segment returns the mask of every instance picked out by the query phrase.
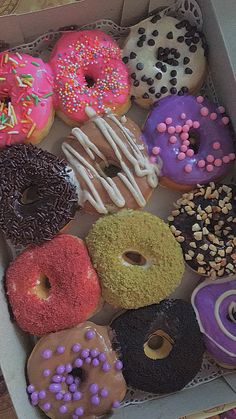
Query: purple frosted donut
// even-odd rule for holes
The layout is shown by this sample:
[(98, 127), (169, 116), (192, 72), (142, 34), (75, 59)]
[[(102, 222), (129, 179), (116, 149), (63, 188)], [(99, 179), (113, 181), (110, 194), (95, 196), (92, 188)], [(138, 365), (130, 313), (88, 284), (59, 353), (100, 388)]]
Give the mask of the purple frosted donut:
[(174, 189), (186, 190), (190, 190), (198, 184), (203, 184), (223, 178), (232, 167), (235, 159), (234, 146), (230, 130), (228, 126), (229, 122), (229, 118), (225, 115), (225, 109), (221, 106), (218, 107), (201, 96), (196, 97), (192, 96), (168, 96), (154, 105), (147, 119), (142, 132), (142, 137), (147, 146), (151, 161), (154, 163), (159, 155), (163, 161), (162, 178), (162, 184)]
[(192, 295), (192, 304), (196, 314), (200, 329), (203, 334), (206, 347), (208, 351), (215, 359), (220, 364), (227, 368), (236, 368), (236, 276), (232, 279), (228, 278), (215, 280), (216, 281), (206, 280), (195, 289)]

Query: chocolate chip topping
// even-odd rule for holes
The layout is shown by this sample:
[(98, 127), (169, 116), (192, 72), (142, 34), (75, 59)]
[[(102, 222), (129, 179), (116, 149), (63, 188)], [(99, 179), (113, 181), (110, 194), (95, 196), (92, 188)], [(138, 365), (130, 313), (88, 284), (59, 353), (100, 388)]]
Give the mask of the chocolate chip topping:
[(152, 84), (153, 86), (154, 80), (152, 78), (148, 78), (147, 80), (147, 84), (151, 86)]
[(156, 93), (155, 92), (155, 87), (151, 87), (150, 89), (149, 87), (149, 92), (152, 94)]
[(149, 97), (148, 93), (145, 92), (142, 97), (145, 99), (148, 99)]
[(154, 46), (155, 44), (155, 40), (153, 39), (149, 39), (147, 43), (148, 43), (149, 46)]
[(166, 86), (162, 86), (160, 90), (162, 94), (163, 94), (167, 93), (168, 89)]
[(138, 47), (143, 47), (143, 42), (142, 41), (138, 41), (137, 44)]
[[(25, 246), (31, 243), (39, 243), (52, 238), (73, 218), (77, 207), (77, 200), (76, 187), (71, 183), (70, 176), (70, 170), (65, 161), (60, 159), (48, 152), (31, 145), (20, 144), (4, 148), (0, 153), (0, 174), (1, 178), (0, 191), (0, 226), (8, 239), (14, 244), (20, 244)], [(23, 203), (24, 192), (33, 187), (37, 197), (33, 202), (27, 203)]]
[(161, 96), (161, 93), (156, 93), (155, 96), (158, 100)]
[(169, 39), (173, 39), (173, 32), (170, 32), (165, 36)]
[(137, 75), (136, 77), (136, 73), (132, 73), (130, 77), (133, 79), (136, 79)]
[(156, 35), (157, 37), (159, 33), (158, 30), (154, 30), (152, 33), (152, 36), (156, 37)]
[(185, 64), (183, 65), (187, 65), (190, 61), (189, 57), (184, 57), (183, 63)]
[(144, 34), (145, 32), (145, 28), (140, 27), (138, 30), (139, 35), (140, 34)]
[(184, 42), (184, 37), (183, 36), (179, 36), (177, 39), (177, 41), (181, 43)]
[(139, 82), (138, 80), (135, 80), (133, 83), (134, 86), (137, 87), (138, 87), (140, 83)]
[(192, 74), (193, 72), (193, 70), (191, 68), (187, 67), (185, 69), (185, 74)]
[(189, 52), (195, 53), (197, 50), (197, 46), (195, 45), (191, 45), (189, 49), (191, 51)]
[(139, 62), (140, 63), (137, 63), (136, 67), (138, 70), (142, 70), (144, 68), (144, 64)]
[(130, 59), (135, 59), (137, 56), (138, 55), (134, 52), (131, 52), (130, 55)]
[(155, 15), (155, 17), (154, 15), (150, 21), (154, 24), (159, 20), (161, 19), (161, 16), (159, 15)]
[(160, 72), (156, 74), (155, 77), (157, 80), (161, 80), (162, 78), (162, 73)]
[(130, 59), (126, 56), (124, 57), (122, 58), (124, 59), (122, 59), (125, 65), (126, 64), (127, 64), (129, 60)]
[(176, 78), (172, 78), (171, 80), (170, 78), (170, 82), (174, 87), (177, 83), (177, 79)]
[(172, 70), (170, 74), (172, 78), (173, 77), (176, 77), (177, 75), (177, 71), (176, 70)]
[(174, 87), (173, 86), (170, 90), (170, 93), (173, 94), (177, 94), (177, 89)]

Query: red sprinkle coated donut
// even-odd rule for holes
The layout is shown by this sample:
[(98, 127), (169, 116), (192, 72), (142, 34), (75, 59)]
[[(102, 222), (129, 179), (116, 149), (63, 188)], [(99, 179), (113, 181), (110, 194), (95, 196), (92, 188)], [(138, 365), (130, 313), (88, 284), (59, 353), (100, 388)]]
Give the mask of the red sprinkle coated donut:
[(101, 293), (97, 275), (91, 264), (86, 247), (82, 240), (70, 235), (59, 235), (52, 240), (39, 246), (32, 246), (19, 255), (12, 263), (8, 269), (6, 275), (6, 282), (7, 292), (9, 299), (16, 321), (22, 329), (32, 334), (41, 335), (74, 326), (90, 317), (97, 307), (99, 303)]

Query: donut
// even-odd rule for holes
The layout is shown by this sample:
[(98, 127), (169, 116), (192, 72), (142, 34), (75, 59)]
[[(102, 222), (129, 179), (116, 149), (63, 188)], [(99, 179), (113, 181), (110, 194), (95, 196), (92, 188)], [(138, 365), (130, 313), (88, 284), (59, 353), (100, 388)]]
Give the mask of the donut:
[(31, 243), (37, 244), (50, 239), (58, 233), (61, 229), (65, 227), (74, 216), (77, 206), (78, 199), (75, 186), (73, 185), (72, 172), (65, 161), (60, 159), (48, 152), (40, 149), (31, 144), (19, 144), (6, 147), (0, 151), (0, 175), (1, 179), (0, 188), (0, 226), (6, 237), (14, 244), (20, 244), (25, 246)]
[(67, 160), (73, 168), (76, 174), (80, 185), (81, 191), (79, 204), (88, 212), (104, 214), (111, 212), (115, 212), (123, 207), (137, 209), (145, 206), (153, 191), (158, 186), (158, 176), (160, 172), (160, 161), (156, 166), (150, 163), (144, 145), (140, 138), (141, 133), (139, 127), (131, 120), (123, 116), (120, 120), (111, 113), (109, 111), (104, 118), (98, 116), (94, 110), (90, 107), (86, 107), (85, 110), (90, 119), (82, 128), (73, 128), (71, 137), (68, 141), (63, 143), (62, 148)]
[(236, 368), (236, 277), (232, 278), (221, 278), (214, 281), (206, 280), (195, 289), (192, 295), (192, 304), (196, 314), (199, 325), (204, 337), (204, 341), (208, 352), (213, 356), (217, 363), (226, 368)]
[(100, 287), (96, 273), (91, 264), (86, 247), (83, 241), (76, 237), (69, 235), (62, 234), (49, 241), (39, 246), (32, 246), (28, 248), (15, 259), (10, 265), (6, 273), (6, 286), (8, 298), (15, 318), (19, 326), (24, 330), (37, 336), (75, 326), (84, 321), (93, 314), (99, 305), (101, 293)]
[(27, 365), (28, 384), (27, 389), (32, 404), (41, 408), (49, 418), (65, 419), (94, 418), (101, 415), (114, 408), (118, 408), (126, 392), (126, 385), (122, 373), (122, 362), (117, 359), (116, 354), (112, 349), (107, 327), (98, 326), (91, 322), (86, 322), (71, 329), (49, 334), (38, 341), (29, 358)]
[(48, 134), (54, 119), (53, 94), (53, 81), (52, 72), (48, 64), (44, 63), (40, 58), (36, 58), (26, 54), (3, 52), (0, 55), (0, 148), (9, 145), (25, 142), (38, 143)]
[(142, 138), (146, 145), (152, 162), (155, 162), (157, 157), (161, 158), (163, 162), (162, 172), (160, 180), (161, 184), (170, 188), (185, 191), (191, 190), (198, 184), (203, 184), (213, 181), (217, 181), (223, 178), (229, 171), (233, 169), (233, 163), (235, 159), (235, 148), (230, 130), (228, 126), (229, 119), (225, 114), (225, 110), (222, 106), (218, 107), (201, 96), (196, 97), (192, 96), (169, 96), (159, 101), (157, 105), (150, 111), (142, 132)]
[(88, 119), (84, 109), (87, 105), (92, 106), (99, 113), (104, 113), (104, 107), (107, 106), (120, 115), (126, 113), (130, 106), (130, 85), (127, 68), (123, 63), (121, 57), (121, 51), (116, 42), (109, 36), (99, 30), (84, 30), (84, 31), (65, 33), (56, 44), (52, 52), (49, 63), (55, 76), (55, 89), (54, 102), (57, 113), (67, 124), (75, 126), (84, 122)]
[(128, 309), (137, 308), (157, 302), (171, 293), (180, 283), (184, 269), (181, 247), (174, 239), (167, 225), (161, 219), (147, 212), (128, 210), (123, 210), (117, 213), (100, 218), (91, 228), (86, 238), (89, 253), (102, 285), (102, 294), (104, 299), (115, 307), (120, 307)]
[(135, 101), (142, 107), (147, 108), (154, 102), (167, 95), (182, 95), (186, 93), (194, 93), (198, 91), (202, 85), (206, 74), (206, 43), (202, 34), (186, 20), (180, 21), (175, 18), (168, 16), (156, 14), (140, 22), (131, 28), (123, 49), (123, 62), (127, 64), (128, 69), (131, 80), (131, 95), (135, 97)]
[(215, 185), (212, 181), (210, 184), (200, 187), (192, 192), (186, 193), (178, 200), (172, 213), (168, 218), (170, 224), (170, 228), (177, 241), (181, 244), (184, 256), (186, 262), (193, 270), (202, 275), (211, 277), (212, 279), (228, 275), (232, 275), (236, 273), (236, 185)]
[(182, 300), (178, 300), (166, 299), (157, 304), (135, 310), (130, 310), (121, 315), (112, 322), (111, 327), (114, 335), (113, 342), (113, 348), (119, 352), (123, 365), (123, 374), (128, 386), (140, 390), (157, 394), (161, 394), (173, 392), (180, 390), (192, 380), (201, 368), (204, 350), (203, 339), (191, 304)]

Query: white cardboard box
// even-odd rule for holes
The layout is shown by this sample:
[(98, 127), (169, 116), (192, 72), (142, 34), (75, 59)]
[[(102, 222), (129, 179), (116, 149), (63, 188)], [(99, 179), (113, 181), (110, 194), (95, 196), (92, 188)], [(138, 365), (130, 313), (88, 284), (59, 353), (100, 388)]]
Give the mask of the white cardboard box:
[[(61, 27), (74, 24), (82, 25), (103, 18), (109, 18), (121, 25), (130, 25), (146, 17), (147, 13), (157, 7), (172, 4), (174, 0), (80, 0), (76, 3), (36, 12), (16, 16), (12, 15), (0, 17), (0, 39), (8, 42), (11, 46), (20, 44), (33, 39), (51, 29), (55, 30)], [(234, 40), (236, 35), (236, 28), (234, 22), (236, 15), (236, 0), (198, 0), (204, 19), (204, 28), (210, 48), (209, 63), (219, 98), (226, 107), (236, 129), (236, 87), (234, 70), (236, 69), (236, 49)], [(2, 236), (0, 236), (0, 276), (2, 280), (0, 284), (0, 363), (17, 415), (19, 419), (33, 419), (46, 417), (38, 410), (30, 406), (25, 389), (25, 366), (26, 360), (32, 349), (32, 343), (30, 337), (22, 332), (10, 321), (8, 307), (5, 297), (3, 281), (5, 269), (10, 259), (10, 255)], [(228, 403), (236, 401), (236, 373), (227, 377), (218, 379), (209, 383), (153, 401), (147, 402), (141, 405), (131, 405), (114, 413), (114, 417), (126, 419), (174, 419), (201, 410), (205, 410), (220, 404)], [(60, 136), (67, 133), (69, 128), (59, 124)], [(159, 215), (165, 210), (160, 203)], [(46, 147), (43, 142), (41, 147)]]

